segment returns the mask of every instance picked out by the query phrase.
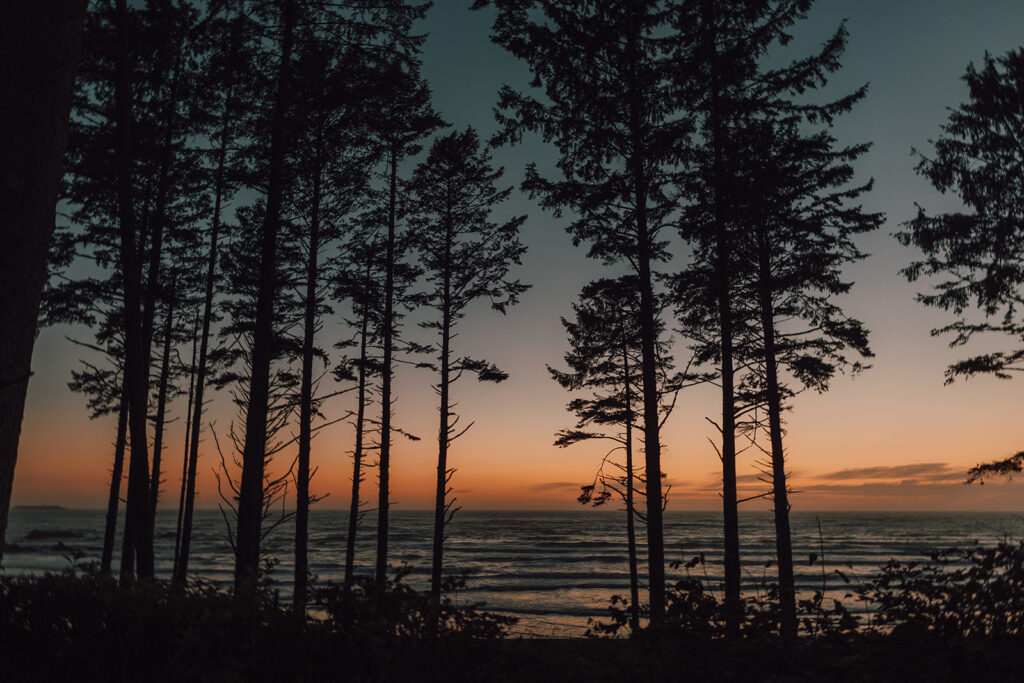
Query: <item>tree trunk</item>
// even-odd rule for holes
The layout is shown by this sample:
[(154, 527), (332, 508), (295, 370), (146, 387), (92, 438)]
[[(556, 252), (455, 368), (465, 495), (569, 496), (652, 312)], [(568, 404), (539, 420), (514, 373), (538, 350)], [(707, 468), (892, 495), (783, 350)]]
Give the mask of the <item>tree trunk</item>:
[(435, 614), (431, 618), (431, 628), (436, 628), (436, 613), (439, 608), (442, 578), (444, 534), (447, 510), (446, 501), (448, 482), (447, 458), (450, 432), (450, 400), (449, 396), (450, 384), (450, 349), (452, 320), (451, 303), (451, 255), (452, 241), (450, 211), (446, 223), (445, 259), (443, 277), (443, 293), (441, 329), (440, 375), (439, 390), (440, 399), (439, 416), (438, 449), (432, 555), (430, 597)]
[(148, 494), (149, 483), (147, 443), (147, 361), (144, 347), (146, 342), (140, 311), (142, 298), (140, 292), (141, 270), (138, 258), (132, 202), (132, 172), (130, 89), (130, 56), (128, 52), (128, 13), (126, 0), (117, 0), (117, 33), (118, 43), (115, 88), (116, 117), (117, 187), (120, 239), (120, 262), (124, 291), (125, 317), (125, 373), (128, 392), (130, 452), (128, 488), (125, 517), (126, 541), (121, 564), (121, 582), (125, 583), (131, 579), (133, 563), (137, 559), (137, 573), (142, 578), (153, 577), (153, 533)]
[(649, 606), (651, 625), (659, 625), (664, 621), (665, 601), (665, 584), (660, 444), (659, 393), (656, 372), (656, 329), (651, 268), (650, 237), (647, 221), (647, 185), (644, 168), (645, 152), (643, 133), (642, 95), (639, 91), (637, 71), (639, 30), (634, 23), (627, 41), (630, 63), (628, 89), (629, 94), (630, 128), (632, 146), (629, 161), (636, 216), (638, 284), (641, 297), (640, 315), (642, 382), (644, 413), (644, 434), (649, 589)]
[(310, 220), (309, 249), (307, 265), (302, 358), (300, 396), (299, 432), (296, 487), (297, 501), (295, 517), (295, 553), (293, 606), (297, 613), (304, 614), (307, 600), (308, 576), (308, 525), (310, 502), (309, 488), (313, 406), (312, 376), (314, 357), (314, 340), (316, 324), (318, 265), (318, 254), (320, 247), (320, 211), (323, 156), (323, 119), (321, 110), (317, 143), (315, 171)]
[(392, 359), (394, 328), (393, 314), (396, 226), (396, 203), (398, 150), (396, 141), (390, 150), (390, 171), (386, 257), (384, 329), (381, 399), (381, 436), (380, 441), (378, 509), (375, 577), (378, 616), (382, 612), (385, 594), (387, 565), (389, 510), (389, 476), (391, 433), (391, 402)]
[(723, 175), (721, 150), (723, 143), (719, 106), (718, 61), (714, 0), (705, 0), (705, 26), (710, 75), (709, 118), (713, 156), (712, 182), (713, 200), (713, 216), (716, 245), (715, 283), (720, 330), (721, 379), (722, 397), (722, 446), (721, 450), (723, 491), (725, 602), (726, 629), (729, 636), (737, 636), (742, 615), (740, 592), (741, 569), (740, 565), (736, 468), (734, 376), (732, 316), (730, 292), (729, 260), (730, 248), (727, 223), (723, 219), (722, 187)]
[(792, 639), (796, 637), (798, 625), (796, 610), (794, 570), (786, 477), (781, 422), (781, 393), (778, 379), (772, 295), (773, 288), (768, 240), (763, 227), (759, 229), (759, 303), (764, 345), (765, 375), (771, 449), (774, 519), (775, 523), (782, 636)]
[(77, 70), (86, 5), (85, 0), (10, 0), (0, 5), (0, 43), (3, 47), (3, 67), (0, 71), (0, 154), (5, 171), (0, 181), (0, 269), (0, 316), (5, 331), (0, 339), (0, 559), (2, 563), (8, 515), (41, 296), (47, 273), (47, 255), (54, 227), (74, 78)]
[(101, 571), (108, 574), (111, 570), (113, 549), (116, 539), (117, 520), (120, 501), (120, 490), (123, 473), (124, 456), (127, 438), (127, 430), (128, 412), (126, 392), (123, 385), (119, 408), (117, 430), (115, 439), (114, 458), (112, 469), (105, 523), (104, 539), (101, 557)]
[(266, 449), (270, 370), (273, 340), (273, 319), (276, 282), (276, 245), (279, 228), (283, 191), (285, 132), (288, 92), (290, 88), (290, 63), (296, 15), (295, 0), (280, 0), (282, 19), (281, 53), (271, 125), (270, 158), (266, 212), (261, 233), (260, 277), (256, 302), (256, 313), (253, 337), (251, 372), (246, 419), (246, 430), (242, 458), (242, 472), (239, 492), (236, 543), (235, 590), (254, 590), (259, 568), (264, 473)]
[(630, 577), (630, 625), (631, 637), (638, 636), (640, 625), (639, 584), (635, 526), (634, 519), (635, 515), (632, 434), (633, 415), (628, 348), (623, 348), (623, 374), (625, 381), (626, 413), (625, 451), (627, 527), (628, 560)]
[(195, 397), (192, 404), (191, 430), (188, 439), (187, 476), (182, 522), (180, 549), (176, 556), (173, 583), (180, 585), (184, 584), (188, 571), (194, 511), (196, 474), (207, 371), (208, 346), (212, 316), (212, 309), (218, 252), (218, 243), (221, 224), (221, 214), (226, 185), (225, 177), (227, 154), (230, 138), (230, 104), (234, 88), (229, 88), (225, 96), (221, 119), (221, 136), (214, 182), (214, 206), (211, 222), (199, 357), (195, 381)]
[[(168, 96), (164, 104), (163, 121), (164, 132), (158, 176), (156, 197), (150, 229), (151, 235), (147, 281), (142, 307), (142, 316), (145, 372), (144, 379), (147, 390), (147, 403), (157, 305), (162, 293), (163, 262), (162, 258), (174, 154), (173, 147), (180, 72), (180, 44), (175, 55)], [(154, 444), (147, 503), (150, 508), (147, 518), (151, 524), (155, 524), (155, 512), (158, 495), (166, 397), (170, 347), (168, 338), (165, 345), (157, 398), (158, 407), (154, 428)], [(169, 302), (168, 325), (173, 321), (173, 302)], [(149, 533), (150, 538), (155, 534), (152, 528)]]
[[(364, 302), (360, 334), (360, 360), (358, 373), (357, 408), (355, 431), (355, 442), (353, 454), (353, 465), (352, 486), (346, 545), (344, 584), (345, 599), (349, 599), (354, 578), (355, 543), (360, 509), (360, 486), (362, 478), (362, 467), (366, 398), (366, 374), (368, 330), (370, 313), (368, 302)], [(366, 280), (370, 280), (368, 271)], [(346, 609), (346, 615), (351, 611)]]
[(152, 466), (150, 489), (150, 498), (151, 514), (155, 522), (155, 517), (159, 494), (164, 431), (166, 420), (166, 411), (167, 395), (169, 386), (174, 308), (173, 294), (168, 300), (168, 307), (165, 320), (163, 345), (158, 392), (157, 411), (155, 418)]
[(181, 545), (183, 519), (187, 487), (189, 451), (193, 403), (195, 395), (195, 385), (199, 316), (197, 311), (194, 322), (192, 336), (193, 345), (189, 376), (189, 389), (186, 414), (185, 442), (183, 456), (183, 462), (176, 527), (172, 574), (172, 579), (177, 576)]

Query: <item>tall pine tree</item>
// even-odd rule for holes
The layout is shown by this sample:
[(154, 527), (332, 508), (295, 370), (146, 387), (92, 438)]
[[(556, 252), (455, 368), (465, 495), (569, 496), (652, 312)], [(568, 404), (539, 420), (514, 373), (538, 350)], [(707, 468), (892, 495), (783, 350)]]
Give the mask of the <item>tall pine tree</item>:
[(476, 0), (475, 9), (494, 3), (498, 11), (491, 38), (528, 64), (534, 77), (531, 85), (544, 94), (521, 93), (504, 87), (499, 96), (498, 117), (501, 128), (495, 142), (518, 143), (526, 133), (536, 133), (558, 149), (560, 178), (547, 178), (531, 164), (523, 188), (559, 217), (567, 210), (574, 214), (567, 228), (576, 244), (589, 244), (588, 255), (606, 264), (626, 263), (636, 275), (640, 298), (641, 359), (650, 613), (653, 624), (664, 621), (665, 589), (660, 429), (656, 348), (655, 265), (669, 257), (663, 230), (673, 223), (676, 208), (674, 180), (680, 140), (690, 134), (691, 120), (678, 112), (675, 63), (672, 55), (677, 38), (666, 3), (650, 0), (624, 3), (611, 1)]
[(448, 467), (450, 445), (473, 425), (460, 426), (450, 389), (467, 372), (474, 373), (480, 381), (503, 381), (509, 375), (485, 360), (456, 356), (453, 346), (456, 328), (476, 300), (487, 302), (493, 310), (504, 313), (528, 287), (508, 276), (512, 266), (519, 263), (525, 249), (517, 234), (526, 217), (521, 215), (499, 223), (492, 220), (491, 213), (507, 199), (512, 189), (496, 188), (504, 169), (492, 167), (490, 155), (482, 148), (476, 132), (471, 128), (439, 138), (433, 143), (426, 159), (416, 168), (408, 187), (413, 214), (409, 228), (428, 287), (421, 300), (436, 316), (421, 326), (436, 331), (434, 370), (440, 375), (434, 389), (439, 398), (439, 421), (430, 594), (435, 608), (439, 605), (442, 580), (445, 529), (455, 510), (449, 487), (454, 468)]

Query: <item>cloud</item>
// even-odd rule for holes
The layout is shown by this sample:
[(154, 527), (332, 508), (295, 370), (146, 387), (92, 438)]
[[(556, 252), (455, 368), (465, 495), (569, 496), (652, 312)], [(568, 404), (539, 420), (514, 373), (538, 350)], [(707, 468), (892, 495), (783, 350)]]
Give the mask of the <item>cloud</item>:
[(541, 492), (550, 491), (567, 490), (578, 491), (582, 485), (577, 482), (550, 482), (535, 485), (531, 487), (531, 490)]
[(954, 470), (946, 463), (917, 463), (913, 464), (890, 466), (878, 466), (846, 469), (819, 475), (814, 478), (829, 480), (888, 480), (925, 479), (930, 481), (943, 480), (959, 480), (963, 475), (959, 472)]

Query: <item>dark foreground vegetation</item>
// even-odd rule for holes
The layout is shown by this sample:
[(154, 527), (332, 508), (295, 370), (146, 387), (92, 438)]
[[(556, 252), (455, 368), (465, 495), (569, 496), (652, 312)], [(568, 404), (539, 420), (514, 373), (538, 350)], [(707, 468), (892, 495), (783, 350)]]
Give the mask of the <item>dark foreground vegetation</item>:
[[(507, 639), (507, 629), (516, 619), (483, 611), (476, 604), (460, 605), (454, 594), (459, 582), (448, 581), (439, 608), (429, 594), (410, 590), (399, 576), (387, 583), (385, 606), (378, 617), (377, 592), (369, 579), (358, 581), (350, 592), (333, 583), (313, 589), (314, 616), (302, 617), (278, 601), (269, 581), (253, 597), (238, 598), (218, 585), (200, 581), (185, 586), (142, 580), (121, 587), (115, 578), (89, 567), (35, 577), (0, 576), (0, 653), (10, 680), (234, 681), (271, 680), (533, 681), (538, 680), (885, 680), (1014, 680), (1024, 663), (1024, 544), (1001, 543), (998, 547), (938, 550), (922, 563), (888, 562), (871, 582), (848, 592), (849, 603), (822, 599), (821, 592), (800, 602), (800, 637), (785, 638), (775, 588), (745, 601), (746, 615), (738, 635), (729, 636), (725, 606), (697, 580), (687, 578), (667, 587), (666, 623), (625, 638), (608, 638), (628, 631), (630, 607), (616, 598), (609, 622), (595, 623), (587, 639)], [(857, 616), (847, 608), (858, 603), (873, 607)]]

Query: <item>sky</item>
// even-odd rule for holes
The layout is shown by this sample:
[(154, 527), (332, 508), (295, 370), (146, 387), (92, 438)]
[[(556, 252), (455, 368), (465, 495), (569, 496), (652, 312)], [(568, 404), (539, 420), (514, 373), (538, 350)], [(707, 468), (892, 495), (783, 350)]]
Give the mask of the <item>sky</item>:
[[(846, 269), (855, 288), (838, 302), (871, 331), (872, 367), (855, 377), (837, 376), (827, 394), (799, 394), (785, 420), (793, 510), (1021, 510), (1024, 506), (1024, 482), (991, 481), (983, 487), (962, 484), (967, 469), (978, 462), (1004, 458), (1024, 448), (1023, 384), (984, 377), (944, 385), (944, 368), (970, 353), (1009, 347), (1009, 341), (993, 337), (956, 350), (928, 333), (950, 319), (913, 301), (925, 285), (903, 281), (898, 271), (917, 256), (891, 237), (920, 205), (932, 212), (958, 209), (957, 197), (941, 195), (915, 173), (911, 147), (927, 151), (951, 108), (967, 98), (962, 76), (968, 63), (1020, 46), (1024, 3), (1012, 0), (819, 0), (807, 20), (793, 29), (795, 40), (780, 57), (807, 54), (825, 41), (845, 18), (850, 37), (842, 68), (823, 93), (835, 95), (869, 83), (868, 96), (833, 129), (842, 143), (873, 142), (871, 150), (855, 164), (858, 180), (874, 179), (874, 189), (863, 201), (866, 210), (886, 213), (884, 226), (857, 243), (870, 257)], [(457, 354), (488, 358), (511, 375), (499, 385), (464, 379), (452, 391), (464, 424), (475, 422), (449, 453), (457, 502), (468, 509), (574, 509), (580, 485), (590, 483), (605, 448), (584, 443), (563, 450), (553, 446), (554, 433), (573, 424), (564, 406), (571, 396), (550, 379), (545, 365), (561, 366), (567, 343), (561, 322), (584, 283), (610, 273), (573, 245), (559, 221), (516, 190), (497, 216), (528, 214), (521, 236), (528, 250), (515, 274), (532, 287), (505, 317), (482, 306), (471, 309), (455, 341)], [(113, 417), (89, 421), (84, 398), (65, 386), (82, 352), (65, 338), (82, 332), (57, 326), (42, 330), (36, 344), (12, 501), (14, 505), (56, 504), (95, 509), (105, 506), (115, 426)], [(469, 12), (470, 0), (437, 0), (419, 29), (428, 35), (423, 52), (423, 74), (432, 87), (435, 108), (456, 128), (475, 127), (485, 139), (495, 128), (492, 111), (501, 84), (524, 88), (529, 76), (526, 66), (489, 41), (491, 11)], [(721, 400), (713, 387), (683, 391), (663, 433), (663, 468), (671, 485), (668, 510), (719, 509), (720, 464), (711, 442)], [(421, 441), (396, 440), (392, 463), (392, 505), (403, 510), (431, 506), (436, 464), (436, 399), (429, 370), (401, 369), (396, 379), (395, 423)], [(315, 492), (328, 495), (320, 507), (348, 507), (352, 427), (340, 424), (324, 429), (314, 442)], [(506, 167), (505, 184), (518, 186), (526, 163), (551, 164), (557, 156), (542, 140), (526, 137), (521, 146), (494, 151), (495, 162)], [(183, 419), (169, 427), (166, 482), (160, 507), (176, 505), (183, 447)], [(218, 461), (207, 429), (201, 449), (197, 506), (214, 508), (218, 502), (212, 470)], [(738, 456), (741, 496), (763, 492), (753, 448)], [(207, 415), (223, 442), (233, 415), (227, 396), (218, 392)], [(324, 323), (323, 345), (346, 334), (337, 319)], [(766, 499), (744, 503), (744, 510), (768, 510)], [(375, 476), (366, 481), (364, 499), (376, 497)], [(407, 334), (426, 342), (425, 332), (411, 324)], [(184, 401), (172, 407), (174, 417), (183, 418)], [(326, 410), (343, 411), (347, 404), (336, 400)]]

